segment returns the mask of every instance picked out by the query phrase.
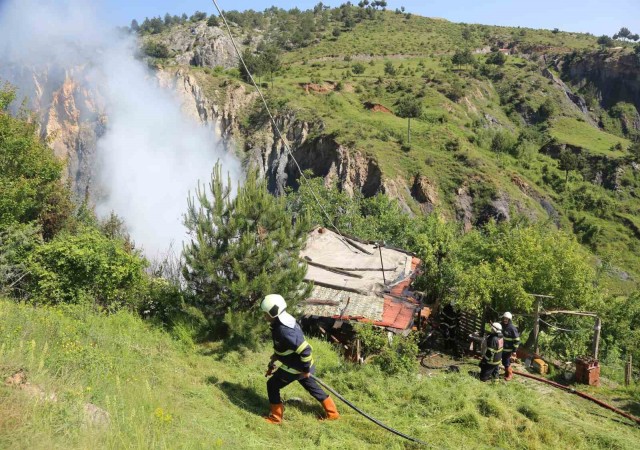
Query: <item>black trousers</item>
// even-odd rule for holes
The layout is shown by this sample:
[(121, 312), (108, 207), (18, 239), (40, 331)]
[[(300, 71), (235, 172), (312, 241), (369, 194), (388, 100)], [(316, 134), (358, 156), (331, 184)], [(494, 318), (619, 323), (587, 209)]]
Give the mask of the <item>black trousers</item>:
[[(313, 378), (301, 378), (301, 374), (292, 374), (279, 368), (267, 382), (267, 389), (269, 401), (272, 404), (278, 404), (282, 403), (280, 394), (280, 390), (296, 380), (310, 393), (310, 395), (320, 402), (324, 401), (328, 396)], [(312, 368), (312, 374), (314, 371)]]
[(493, 378), (497, 378), (499, 375), (499, 364), (493, 365), (487, 363), (484, 358), (479, 364), (480, 368), (480, 381), (487, 381)]

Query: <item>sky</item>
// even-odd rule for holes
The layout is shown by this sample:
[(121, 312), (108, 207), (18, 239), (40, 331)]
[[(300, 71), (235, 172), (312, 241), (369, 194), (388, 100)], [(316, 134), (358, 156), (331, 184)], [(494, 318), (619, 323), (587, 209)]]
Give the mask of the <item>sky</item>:
[[(596, 35), (614, 35), (623, 25), (640, 34), (640, 0), (537, 0), (533, 1), (519, 0), (387, 0), (388, 8), (392, 10), (404, 6), (406, 11), (428, 17), (440, 17), (456, 22), (476, 23), (491, 25), (505, 25), (552, 29), (556, 27), (564, 31), (590, 32)], [(215, 9), (212, 0), (98, 0), (104, 4), (104, 16), (112, 25), (128, 25), (133, 18), (141, 20), (148, 16), (162, 16), (167, 12), (174, 14), (186, 13), (190, 15), (197, 10), (213, 13)], [(303, 10), (312, 8), (319, 0), (216, 0), (223, 10), (239, 10), (252, 9), (261, 11), (273, 5), (286, 9), (297, 7)], [(335, 7), (345, 2), (328, 0), (323, 4)], [(358, 4), (357, 0), (351, 2)]]

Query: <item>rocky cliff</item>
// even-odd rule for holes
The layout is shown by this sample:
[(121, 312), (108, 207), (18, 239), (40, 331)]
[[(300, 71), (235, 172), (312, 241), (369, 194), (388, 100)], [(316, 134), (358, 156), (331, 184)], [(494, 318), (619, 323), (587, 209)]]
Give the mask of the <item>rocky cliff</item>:
[(57, 157), (66, 162), (66, 176), (76, 193), (82, 195), (90, 186), (94, 172), (95, 152), (97, 139), (104, 133), (106, 122), (104, 111), (104, 103), (100, 94), (89, 87), (86, 81), (88, 67), (78, 67), (67, 69), (38, 69), (26, 67), (21, 67), (3, 71), (5, 77), (13, 81), (19, 89), (18, 95), (28, 97), (28, 107), (35, 112), (42, 138), (48, 142)]
[(591, 83), (597, 90), (598, 96), (604, 108), (608, 108), (620, 102), (632, 103), (640, 111), (640, 59), (637, 55), (621, 49), (622, 50), (604, 51), (582, 54), (574, 54), (568, 55), (559, 62), (558, 66), (564, 78), (579, 86)]
[[(175, 26), (166, 34), (159, 36), (147, 37), (146, 40), (164, 44), (172, 54), (171, 60), (175, 61), (178, 65), (215, 68), (219, 66), (226, 68), (236, 67), (238, 63), (238, 58), (227, 33), (218, 27), (210, 27), (204, 22)], [(253, 35), (253, 41), (257, 40)]]

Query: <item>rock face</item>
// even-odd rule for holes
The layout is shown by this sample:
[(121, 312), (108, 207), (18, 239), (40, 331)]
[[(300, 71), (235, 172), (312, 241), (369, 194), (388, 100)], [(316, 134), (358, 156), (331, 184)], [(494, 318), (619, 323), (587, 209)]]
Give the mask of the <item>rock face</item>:
[(420, 205), (422, 212), (430, 214), (439, 203), (439, 198), (437, 188), (428, 178), (416, 173), (411, 191), (411, 195)]
[[(265, 120), (262, 124), (247, 131), (242, 129), (239, 119), (244, 109), (250, 107), (258, 98), (255, 92), (243, 84), (228, 86), (215, 93), (216, 101), (205, 95), (196, 78), (184, 68), (160, 71), (157, 76), (161, 84), (176, 91), (182, 103), (183, 111), (205, 124), (215, 127), (216, 131), (230, 146), (242, 147), (247, 165), (258, 168), (259, 172), (267, 179), (269, 190), (278, 195), (283, 194), (288, 186), (297, 187), (299, 169), (269, 121)], [(360, 152), (341, 146), (329, 137), (322, 135), (323, 124), (306, 122), (297, 119), (294, 113), (286, 112), (275, 117), (276, 123), (286, 140), (289, 148), (302, 170), (311, 170), (315, 176), (323, 176), (328, 184), (336, 180), (339, 187), (351, 193), (358, 190), (368, 197), (384, 189), (382, 183), (382, 173), (376, 161)], [(309, 139), (311, 131), (319, 138)]]
[(589, 82), (596, 87), (603, 106), (607, 108), (619, 102), (627, 102), (635, 105), (636, 109), (640, 110), (640, 60), (635, 54), (623, 54), (615, 52), (598, 52), (581, 57), (577, 57), (561, 64), (560, 68), (564, 79), (570, 79), (573, 83), (580, 85)]
[(226, 68), (236, 67), (239, 62), (231, 41), (226, 32), (220, 28), (207, 26), (204, 21), (197, 24), (174, 26), (166, 37), (148, 39), (156, 39), (167, 46), (175, 55), (174, 59), (178, 65), (189, 65), (214, 68), (218, 66)]
[(546, 67), (541, 74), (550, 80), (558, 87), (564, 92), (567, 97), (576, 107), (584, 116), (589, 123), (594, 126), (598, 126), (590, 116), (588, 107), (585, 100), (580, 96), (572, 92), (570, 88), (561, 80), (557, 77)]
[(70, 180), (75, 192), (81, 196), (89, 187), (93, 176), (96, 141), (104, 133), (106, 120), (102, 98), (96, 91), (87, 88), (86, 78), (89, 67), (76, 67), (72, 69), (39, 71), (27, 68), (20, 69), (20, 73), (14, 73), (15, 78), (22, 81), (20, 93), (29, 95), (31, 101), (30, 106), (37, 114), (39, 129), (42, 138), (48, 141), (56, 156), (66, 162), (66, 179)]

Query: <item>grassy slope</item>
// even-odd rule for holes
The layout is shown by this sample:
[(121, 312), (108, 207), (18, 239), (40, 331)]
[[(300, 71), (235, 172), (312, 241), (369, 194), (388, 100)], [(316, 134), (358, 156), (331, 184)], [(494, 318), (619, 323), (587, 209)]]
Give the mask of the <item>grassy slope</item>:
[[(413, 448), (407, 443), (375, 426), (340, 404), (343, 420), (322, 424), (315, 417), (321, 409), (297, 384), (286, 389), (285, 399), (301, 398), (300, 402), (289, 402), (284, 426), (267, 426), (259, 416), (268, 409), (263, 372), (269, 353), (268, 348), (255, 353), (224, 352), (214, 345), (196, 347), (186, 339), (178, 341), (125, 312), (106, 317), (81, 309), (33, 308), (2, 300), (0, 304), (0, 373), (5, 378), (21, 368), (27, 371), (30, 382), (57, 394), (58, 402), (36, 400), (22, 391), (4, 385), (0, 387), (0, 448), (319, 448)], [(640, 431), (615, 419), (610, 413), (570, 395), (520, 382), (483, 384), (465, 374), (439, 374), (432, 377), (385, 378), (371, 366), (360, 368), (343, 364), (328, 343), (313, 340), (321, 377), (368, 412), (402, 431), (443, 448), (639, 448)], [(106, 429), (84, 424), (82, 412), (84, 402), (91, 402), (109, 412), (112, 422)], [(622, 392), (609, 392), (619, 397)]]

